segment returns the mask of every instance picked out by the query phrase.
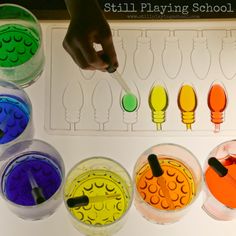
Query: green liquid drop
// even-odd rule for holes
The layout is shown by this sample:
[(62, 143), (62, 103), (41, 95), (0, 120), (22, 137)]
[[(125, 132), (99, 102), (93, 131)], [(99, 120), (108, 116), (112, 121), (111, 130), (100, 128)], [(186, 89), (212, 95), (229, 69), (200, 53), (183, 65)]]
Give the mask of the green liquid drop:
[(131, 94), (125, 94), (122, 99), (122, 106), (126, 112), (132, 112), (136, 110), (138, 106), (138, 101), (135, 95)]
[(38, 35), (35, 32), (28, 28), (21, 25), (13, 24), (5, 24), (7, 25), (0, 26), (0, 67), (12, 67), (20, 65), (28, 61), (36, 52), (40, 44)]

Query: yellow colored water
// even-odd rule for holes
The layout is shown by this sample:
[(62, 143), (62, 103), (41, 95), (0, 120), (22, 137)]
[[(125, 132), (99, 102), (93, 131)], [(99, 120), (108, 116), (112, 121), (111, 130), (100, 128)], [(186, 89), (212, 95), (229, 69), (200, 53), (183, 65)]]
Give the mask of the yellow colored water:
[(130, 200), (130, 196), (128, 192), (128, 187), (122, 178), (115, 173), (110, 171), (104, 170), (92, 170), (94, 171), (89, 171), (79, 176), (69, 183), (65, 183), (68, 185), (66, 189), (67, 192), (65, 194), (67, 199), (71, 197), (76, 197), (86, 195), (89, 197), (94, 197), (98, 196), (119, 194), (119, 197), (109, 199), (102, 202), (101, 201), (90, 203), (86, 206), (73, 208), (70, 209), (71, 213), (79, 220), (87, 224), (96, 225), (104, 225), (109, 224), (115, 221), (121, 217), (126, 212)]
[(151, 109), (157, 111), (162, 111), (166, 109), (168, 105), (168, 97), (166, 91), (164, 87), (159, 85), (157, 85), (152, 88), (149, 98), (149, 104)]
[(157, 85), (153, 87), (149, 95), (149, 106), (152, 111), (152, 121), (157, 124), (157, 129), (160, 130), (161, 128), (161, 124), (165, 122), (165, 112), (168, 106), (168, 96), (166, 91), (164, 87), (160, 85)]

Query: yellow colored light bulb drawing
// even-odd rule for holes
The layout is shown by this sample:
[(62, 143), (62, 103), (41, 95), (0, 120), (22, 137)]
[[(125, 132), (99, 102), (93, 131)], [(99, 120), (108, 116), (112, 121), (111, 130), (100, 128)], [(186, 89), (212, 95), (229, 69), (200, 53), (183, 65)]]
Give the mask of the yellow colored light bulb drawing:
[(191, 129), (191, 125), (195, 122), (195, 112), (197, 105), (197, 97), (194, 89), (191, 85), (185, 84), (181, 87), (181, 88), (178, 95), (178, 106), (181, 112), (182, 120), (182, 121), (186, 126), (187, 130)]
[(166, 122), (165, 121), (165, 112), (168, 106), (168, 95), (166, 90), (164, 86), (160, 85), (154, 85), (149, 95), (149, 106), (152, 112), (152, 120), (155, 124), (156, 122), (157, 130), (161, 130), (162, 128), (162, 123)]

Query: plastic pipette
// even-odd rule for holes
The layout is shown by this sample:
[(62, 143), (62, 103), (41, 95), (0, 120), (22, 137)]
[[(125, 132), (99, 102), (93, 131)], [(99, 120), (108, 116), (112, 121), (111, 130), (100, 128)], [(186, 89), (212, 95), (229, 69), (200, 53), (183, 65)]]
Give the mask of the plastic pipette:
[[(106, 68), (106, 69), (111, 75), (115, 80), (116, 78), (116, 80), (126, 93), (132, 93), (130, 88), (129, 87), (126, 82), (121, 75), (116, 69), (114, 66), (110, 65)], [(106, 63), (110, 64), (110, 61), (107, 55), (105, 54), (104, 53), (101, 57)]]
[(164, 173), (161, 167), (157, 157), (155, 154), (150, 154), (148, 157), (148, 161), (152, 171), (153, 176), (157, 178), (157, 181), (160, 186), (161, 189), (164, 195), (167, 202), (168, 202), (170, 210), (171, 209), (175, 209), (175, 207), (171, 199), (169, 191), (166, 185), (166, 182), (164, 176), (163, 178), (163, 173)]
[(212, 157), (208, 159), (208, 163), (211, 168), (221, 177), (223, 178), (234, 187), (236, 188), (236, 179), (235, 179), (228, 173), (228, 169), (216, 158), (214, 157)]
[(38, 185), (36, 181), (31, 172), (32, 171), (28, 171), (28, 176), (30, 184), (32, 189), (31, 192), (33, 197), (36, 204), (39, 204), (45, 201), (46, 201), (46, 199), (43, 194), (42, 190)]
[(120, 194), (112, 194), (108, 195), (101, 195), (88, 197), (87, 195), (84, 195), (67, 199), (67, 204), (69, 208), (79, 207), (83, 206), (87, 206), (90, 203), (103, 202), (109, 200), (111, 200), (115, 198), (120, 197)]

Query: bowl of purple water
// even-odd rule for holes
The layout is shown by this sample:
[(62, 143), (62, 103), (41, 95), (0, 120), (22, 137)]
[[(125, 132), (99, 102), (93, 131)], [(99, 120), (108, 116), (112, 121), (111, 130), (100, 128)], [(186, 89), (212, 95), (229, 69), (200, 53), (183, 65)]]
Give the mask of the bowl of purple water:
[(4, 163), (0, 171), (0, 194), (6, 202), (10, 210), (19, 217), (24, 219), (37, 220), (44, 218), (54, 213), (62, 201), (62, 188), (64, 180), (65, 169), (63, 160), (57, 150), (49, 144), (40, 140), (35, 139), (31, 140), (27, 140), (19, 142), (11, 146), (2, 154), (0, 158)]

